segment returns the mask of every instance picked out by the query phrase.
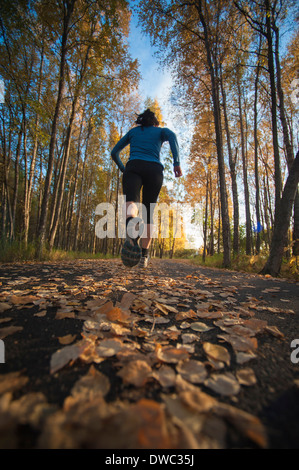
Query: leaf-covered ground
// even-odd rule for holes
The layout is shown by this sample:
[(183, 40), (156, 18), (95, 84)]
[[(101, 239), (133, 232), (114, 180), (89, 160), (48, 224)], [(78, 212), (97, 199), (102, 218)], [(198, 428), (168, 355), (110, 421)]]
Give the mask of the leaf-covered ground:
[(240, 448), (299, 448), (299, 365), (291, 361), (291, 341), (299, 337), (298, 318), (298, 284), (235, 272), (200, 268), (186, 262), (152, 260), (149, 270), (125, 269), (118, 260), (84, 260), (71, 262), (14, 264), (0, 266), (0, 337), (5, 343), (5, 363), (0, 365), (0, 448), (96, 449), (207, 449)]

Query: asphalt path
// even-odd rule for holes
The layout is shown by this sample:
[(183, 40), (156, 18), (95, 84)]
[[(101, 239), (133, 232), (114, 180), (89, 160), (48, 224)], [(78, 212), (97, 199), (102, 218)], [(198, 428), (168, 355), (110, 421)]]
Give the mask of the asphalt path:
[[(47, 418), (63, 408), (77, 381), (89, 371), (91, 364), (109, 379), (109, 391), (104, 398), (109, 405), (120, 402), (133, 405), (144, 399), (160, 402), (166, 391), (157, 381), (147, 380), (144, 386), (128, 384), (118, 375), (119, 367), (115, 356), (93, 361), (73, 360), (54, 372), (50, 370), (51, 359), (59, 349), (82, 339), (82, 332), (87, 320), (87, 302), (101, 299), (119, 306), (124, 293), (131, 293), (141, 302), (145, 299), (172, 306), (180, 312), (219, 312), (219, 317), (200, 317), (195, 320), (211, 328), (200, 332), (192, 327), (192, 321), (183, 325), (172, 311), (159, 315), (140, 323), (146, 334), (155, 335), (156, 344), (163, 334), (162, 349), (168, 345), (176, 348), (183, 334), (198, 335), (194, 348), (188, 349), (190, 359), (205, 362), (202, 343), (219, 344), (230, 353), (231, 363), (220, 370), (209, 365), (209, 372), (236, 374), (240, 369), (250, 368), (256, 380), (250, 386), (241, 382), (239, 393), (220, 393), (205, 382), (191, 385), (221, 403), (256, 417), (265, 429), (266, 443), (259, 438), (248, 439), (248, 434), (226, 422), (225, 432), (221, 434), (218, 425), (215, 440), (211, 431), (220, 418), (208, 422), (206, 440), (199, 438), (191, 425), (199, 447), (212, 448), (253, 448), (258, 447), (290, 449), (299, 447), (299, 292), (298, 283), (240, 272), (200, 267), (186, 261), (168, 260), (152, 260), (148, 270), (125, 269), (119, 260), (79, 260), (71, 262), (1, 264), (0, 269), (1, 292), (0, 297), (0, 337), (5, 347), (5, 363), (0, 364), (0, 448), (20, 448), (59, 447), (60, 443), (48, 437), (43, 428)], [(239, 326), (250, 320), (259, 320), (268, 327), (253, 335), (257, 343), (252, 360), (243, 364), (237, 361), (236, 349), (228, 340), (228, 328)], [(47, 404), (37, 423), (33, 420), (38, 406), (29, 412), (29, 397), (37, 397), (40, 393)], [(128, 333), (127, 337), (139, 341), (145, 358), (150, 343), (144, 348), (143, 337)], [(92, 439), (87, 444), (85, 439), (83, 447), (92, 448), (100, 445)], [(166, 388), (172, 398), (178, 389), (174, 386)], [(176, 369), (176, 362), (166, 361), (167, 366)], [(121, 441), (124, 449), (135, 444)], [(167, 318), (168, 323), (160, 324), (157, 320)], [(123, 339), (124, 332), (115, 335)], [(113, 437), (108, 446), (114, 447)], [(162, 360), (156, 368), (166, 364)], [(116, 438), (114, 446), (121, 446)], [(223, 318), (227, 323), (216, 323)], [(191, 445), (196, 449), (197, 443)]]

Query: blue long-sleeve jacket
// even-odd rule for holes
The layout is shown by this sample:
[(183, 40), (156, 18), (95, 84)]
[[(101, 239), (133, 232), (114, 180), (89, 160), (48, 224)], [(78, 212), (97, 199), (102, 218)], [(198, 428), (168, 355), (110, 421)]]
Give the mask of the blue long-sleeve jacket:
[(126, 146), (130, 144), (130, 155), (129, 160), (139, 159), (152, 162), (157, 162), (163, 166), (160, 160), (160, 153), (162, 145), (165, 141), (169, 142), (171, 151), (173, 158), (173, 162), (174, 166), (180, 165), (179, 148), (176, 136), (174, 132), (167, 128), (155, 127), (156, 126), (144, 127), (138, 126), (133, 128), (124, 136), (123, 136), (111, 151), (111, 156), (121, 171), (124, 171), (125, 167), (120, 158), (119, 154)]

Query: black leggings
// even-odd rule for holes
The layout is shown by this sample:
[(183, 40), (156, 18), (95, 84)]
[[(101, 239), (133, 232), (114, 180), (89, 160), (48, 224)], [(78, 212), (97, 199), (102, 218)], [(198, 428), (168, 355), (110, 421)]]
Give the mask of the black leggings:
[(153, 215), (154, 205), (157, 201), (163, 182), (163, 167), (158, 163), (139, 160), (132, 160), (127, 163), (123, 176), (123, 193), (126, 197), (126, 201), (128, 202), (132, 201), (138, 203), (140, 202), (140, 193), (142, 187), (142, 203), (146, 210), (146, 215), (142, 214), (144, 222), (146, 220), (147, 224), (153, 223)]

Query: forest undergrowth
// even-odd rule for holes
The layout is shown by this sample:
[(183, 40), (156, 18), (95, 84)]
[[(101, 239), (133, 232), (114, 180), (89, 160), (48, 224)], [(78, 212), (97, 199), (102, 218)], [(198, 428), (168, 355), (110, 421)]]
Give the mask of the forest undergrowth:
[[(60, 249), (54, 249), (50, 250), (45, 247), (40, 258), (37, 255), (36, 244), (30, 243), (25, 246), (23, 242), (15, 241), (0, 244), (0, 263), (35, 262), (40, 261), (45, 262), (49, 262), (85, 259), (112, 259), (120, 257), (109, 253), (91, 253), (83, 251), (68, 251)], [(264, 252), (262, 254), (256, 255), (248, 255), (241, 253), (232, 257), (231, 270), (255, 274), (259, 274), (267, 261), (268, 253)], [(174, 254), (173, 260), (181, 261), (184, 260), (200, 266), (223, 269), (223, 257), (222, 253), (211, 256), (206, 256), (204, 262), (201, 255), (188, 255), (188, 250), (186, 250), (185, 256), (178, 252), (178, 255)], [(299, 281), (299, 256), (294, 256), (290, 255), (282, 260), (283, 261), (279, 277), (295, 281)], [(168, 259), (167, 254), (163, 259)], [(153, 259), (159, 259), (159, 257), (153, 257)]]

